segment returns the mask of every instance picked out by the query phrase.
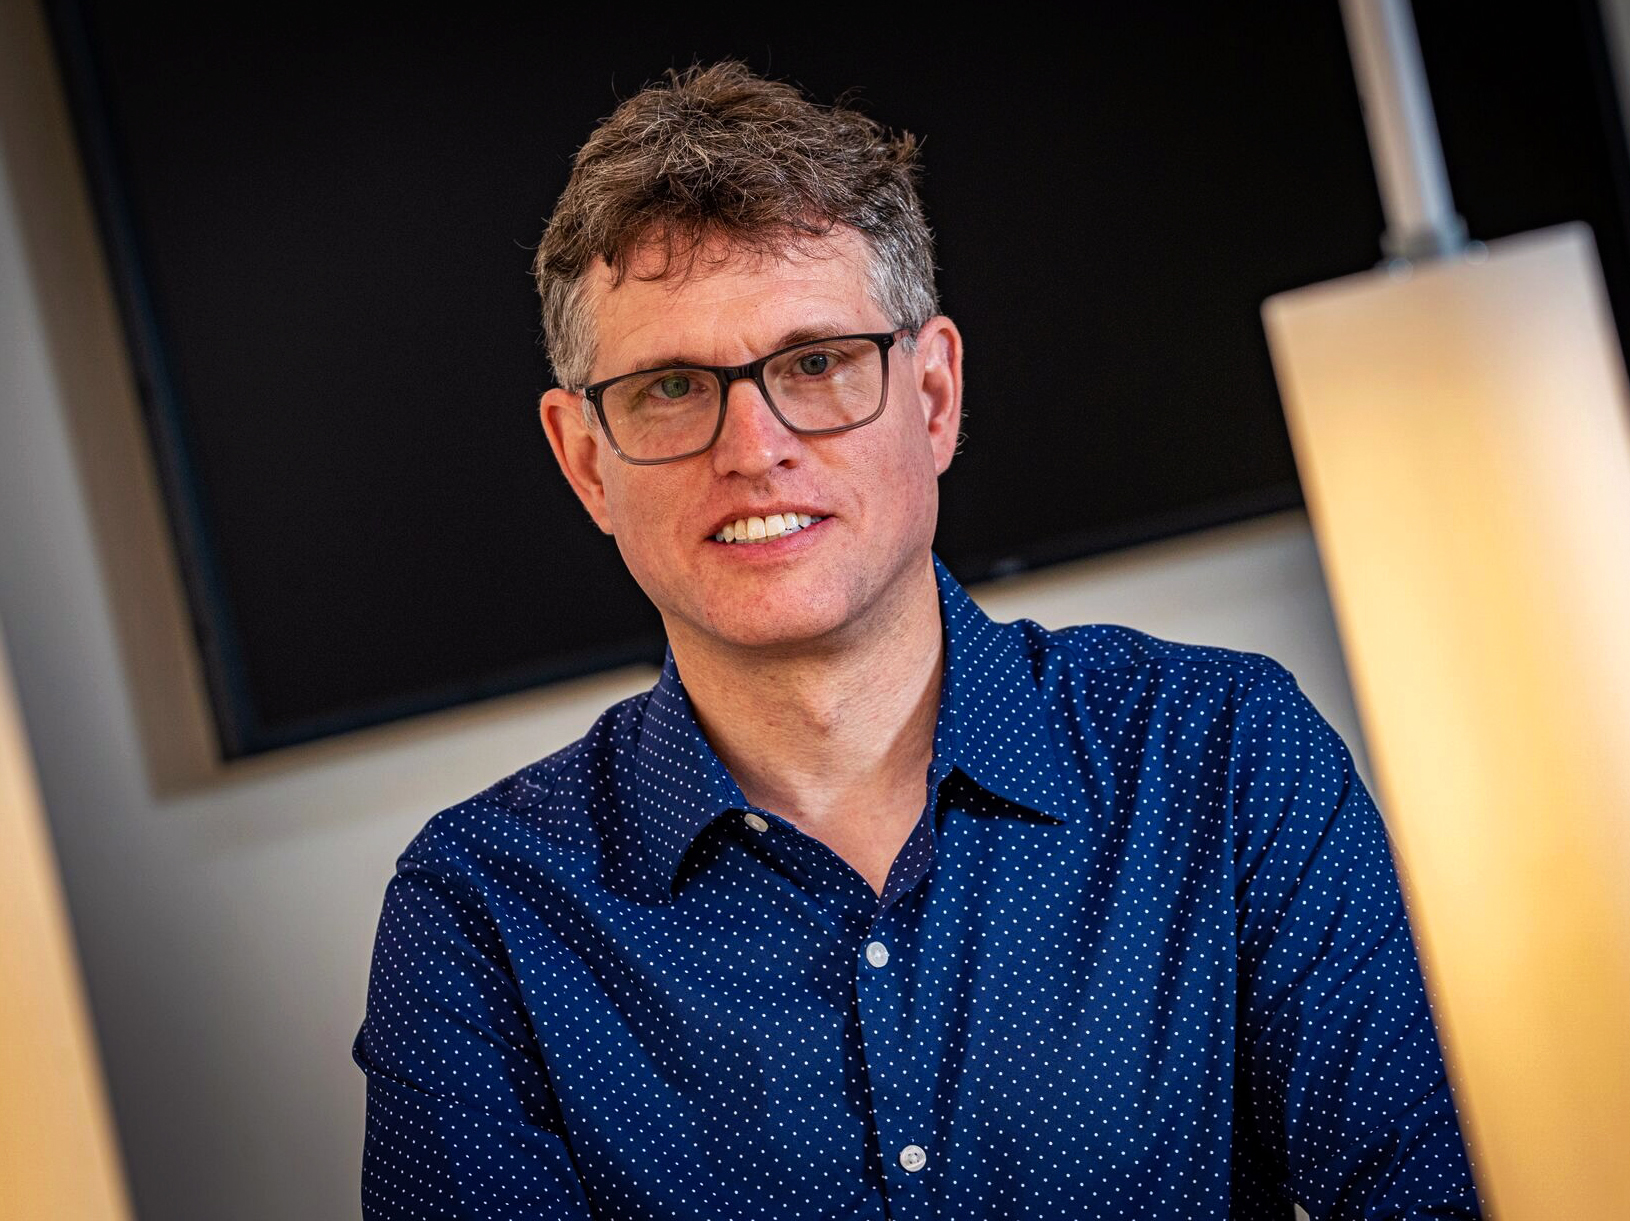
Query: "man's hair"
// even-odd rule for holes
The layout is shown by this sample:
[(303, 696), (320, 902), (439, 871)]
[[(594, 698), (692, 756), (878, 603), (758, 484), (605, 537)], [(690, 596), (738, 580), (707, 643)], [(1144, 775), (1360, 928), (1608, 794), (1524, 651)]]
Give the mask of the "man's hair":
[(542, 303), (544, 341), (558, 382), (571, 390), (586, 384), (595, 356), (594, 322), (585, 290), (597, 259), (609, 264), (615, 285), (631, 274), (631, 259), (650, 245), (665, 256), (649, 279), (688, 274), (703, 245), (720, 238), (732, 254), (783, 255), (843, 225), (858, 230), (870, 247), (870, 296), (895, 325), (919, 327), (938, 311), (932, 240), (915, 186), (917, 142), (908, 132), (895, 135), (853, 108), (813, 104), (790, 85), (760, 78), (738, 61), (678, 70), (621, 103), (577, 153), (572, 173), (549, 222), (532, 268)]

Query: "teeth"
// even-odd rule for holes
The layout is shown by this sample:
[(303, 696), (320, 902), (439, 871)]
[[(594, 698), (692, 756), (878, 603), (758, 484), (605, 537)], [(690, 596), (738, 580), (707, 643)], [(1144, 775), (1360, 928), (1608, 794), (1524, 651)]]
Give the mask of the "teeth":
[(824, 519), (818, 515), (787, 513), (771, 514), (765, 517), (753, 516), (726, 523), (714, 537), (715, 541), (726, 543), (756, 543), (768, 541), (804, 528)]

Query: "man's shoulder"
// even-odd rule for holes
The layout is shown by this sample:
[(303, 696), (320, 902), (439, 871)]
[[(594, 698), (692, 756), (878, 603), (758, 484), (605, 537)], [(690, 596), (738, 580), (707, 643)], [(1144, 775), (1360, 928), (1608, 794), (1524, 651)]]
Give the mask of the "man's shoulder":
[(1227, 647), (1171, 640), (1128, 626), (1111, 623), (1089, 623), (1050, 629), (1028, 620), (1019, 620), (1034, 656), (1053, 659), (1082, 671), (1102, 672), (1102, 678), (1145, 676), (1186, 677), (1203, 683), (1259, 680), (1280, 681), (1291, 678), (1284, 666), (1266, 654)]
[(615, 778), (635, 740), (650, 690), (612, 704), (580, 738), (506, 775), (432, 815), (402, 853), (398, 861), (435, 868), (448, 865), (463, 872), (491, 853), (496, 844), (524, 842), (530, 852), (551, 844), (567, 850), (592, 848), (598, 837), (595, 814), (615, 802)]
[(1031, 654), (1037, 674), (1068, 667), (1078, 671), (1069, 682), (1051, 684), (1051, 690), (1071, 695), (1065, 701), (1079, 721), (1089, 721), (1126, 750), (1139, 751), (1156, 742), (1179, 751), (1216, 745), (1229, 758), (1229, 777), (1244, 786), (1270, 790), (1295, 773), (1310, 787), (1344, 784), (1353, 765), (1349, 748), (1284, 664), (1266, 654), (1222, 646), (1181, 643), (1121, 625), (1098, 623), (1049, 630), (1028, 624), (1038, 651)]

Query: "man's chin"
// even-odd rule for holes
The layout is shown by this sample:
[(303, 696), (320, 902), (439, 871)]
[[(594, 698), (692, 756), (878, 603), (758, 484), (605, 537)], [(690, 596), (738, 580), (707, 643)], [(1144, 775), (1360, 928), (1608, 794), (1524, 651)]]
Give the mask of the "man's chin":
[(752, 608), (740, 607), (692, 619), (664, 614), (670, 640), (677, 639), (704, 648), (759, 654), (767, 658), (799, 655), (831, 648), (843, 637), (848, 618), (843, 607), (815, 605), (799, 598), (800, 605), (789, 605), (755, 613)]

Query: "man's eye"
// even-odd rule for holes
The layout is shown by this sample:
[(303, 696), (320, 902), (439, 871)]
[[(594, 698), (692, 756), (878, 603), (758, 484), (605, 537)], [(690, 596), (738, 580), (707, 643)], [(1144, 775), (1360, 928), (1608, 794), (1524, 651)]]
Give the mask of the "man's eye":
[(692, 380), (689, 375), (674, 373), (661, 378), (656, 384), (656, 391), (659, 397), (670, 399), (676, 399), (683, 398), (691, 392), (692, 386)]
[(828, 372), (832, 364), (831, 354), (818, 352), (816, 353), (807, 353), (799, 357), (797, 364), (800, 373), (807, 376), (820, 376)]

